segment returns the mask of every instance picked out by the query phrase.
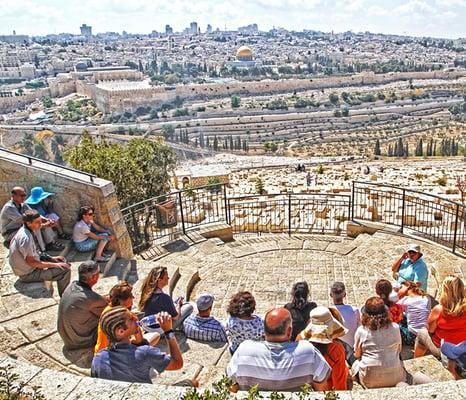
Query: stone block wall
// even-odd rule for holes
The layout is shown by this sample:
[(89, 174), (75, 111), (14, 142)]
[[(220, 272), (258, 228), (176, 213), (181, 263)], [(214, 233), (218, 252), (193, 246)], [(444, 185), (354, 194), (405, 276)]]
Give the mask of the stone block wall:
[(105, 226), (112, 229), (117, 239), (114, 249), (119, 257), (130, 259), (133, 255), (131, 243), (120, 209), (118, 200), (112, 183), (99, 178), (94, 178), (92, 183), (89, 176), (54, 165), (48, 164), (38, 161), (34, 161), (30, 165), (27, 157), (0, 151), (0, 204), (3, 205), (11, 196), (11, 189), (15, 186), (24, 186), (29, 193), (31, 188), (35, 186), (41, 186), (47, 191), (56, 192), (55, 209), (60, 216), (65, 232), (72, 232), (79, 208), (84, 205), (91, 205), (95, 207), (96, 221)]

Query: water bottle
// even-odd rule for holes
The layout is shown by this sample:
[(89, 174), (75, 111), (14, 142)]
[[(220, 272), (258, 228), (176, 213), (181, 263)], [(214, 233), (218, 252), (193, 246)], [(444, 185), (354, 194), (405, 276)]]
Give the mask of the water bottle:
[(150, 315), (146, 317), (137, 322), (137, 325), (141, 327), (144, 331), (149, 332), (156, 332), (163, 333), (163, 331), (158, 322), (157, 317), (156, 315)]

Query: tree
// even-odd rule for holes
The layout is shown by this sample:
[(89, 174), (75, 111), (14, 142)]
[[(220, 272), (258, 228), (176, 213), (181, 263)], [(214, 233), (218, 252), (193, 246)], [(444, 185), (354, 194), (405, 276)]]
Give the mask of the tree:
[(264, 148), (266, 152), (271, 152), (273, 153), (277, 151), (278, 149), (278, 145), (276, 143), (272, 142), (269, 141), (269, 142), (264, 143)]
[(379, 139), (377, 139), (375, 144), (374, 151), (374, 155), (379, 156), (381, 155), (380, 143)]
[(334, 105), (338, 104), (339, 100), (339, 97), (337, 93), (331, 93), (329, 96), (329, 101)]
[(255, 189), (257, 194), (262, 195), (266, 193), (264, 186), (264, 184), (263, 180), (259, 177), (258, 177), (255, 182)]
[(218, 139), (216, 135), (214, 137), (213, 145), (213, 149), (214, 151), (218, 151)]
[(239, 96), (234, 95), (232, 96), (231, 97), (231, 107), (234, 108), (238, 108), (240, 105), (241, 100)]
[(421, 137), (417, 143), (415, 151), (415, 156), (423, 156), (423, 141)]
[(174, 136), (175, 130), (175, 128), (171, 125), (166, 124), (168, 125), (162, 125), (161, 132), (162, 134), (166, 140), (172, 140)]
[(44, 96), (42, 99), (42, 103), (44, 108), (49, 108), (53, 106), (53, 102), (49, 96)]
[(174, 168), (176, 159), (174, 151), (160, 140), (152, 140), (139, 138), (130, 140), (126, 145), (104, 141), (97, 142), (86, 132), (84, 132), (79, 145), (67, 149), (64, 153), (65, 160), (74, 168), (97, 175), (101, 178), (112, 181), (122, 207), (126, 207), (137, 202), (166, 193), (169, 189), (170, 170)]
[(342, 116), (347, 117), (349, 116), (349, 109), (346, 107), (345, 107), (342, 109), (342, 113), (341, 111)]

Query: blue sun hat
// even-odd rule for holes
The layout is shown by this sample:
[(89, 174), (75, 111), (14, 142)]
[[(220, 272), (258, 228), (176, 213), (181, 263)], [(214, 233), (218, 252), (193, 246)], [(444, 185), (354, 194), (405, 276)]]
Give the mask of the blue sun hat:
[(25, 203), (34, 205), (39, 203), (49, 197), (55, 195), (55, 193), (47, 192), (44, 191), (42, 187), (35, 187), (31, 189), (31, 193), (29, 197), (26, 199)]

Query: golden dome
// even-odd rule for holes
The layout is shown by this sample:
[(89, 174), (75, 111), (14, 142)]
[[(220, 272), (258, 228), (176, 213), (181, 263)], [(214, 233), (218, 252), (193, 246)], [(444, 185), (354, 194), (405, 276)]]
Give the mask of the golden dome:
[(242, 46), (237, 50), (236, 55), (237, 58), (244, 57), (252, 57), (253, 52), (252, 51), (248, 46)]

